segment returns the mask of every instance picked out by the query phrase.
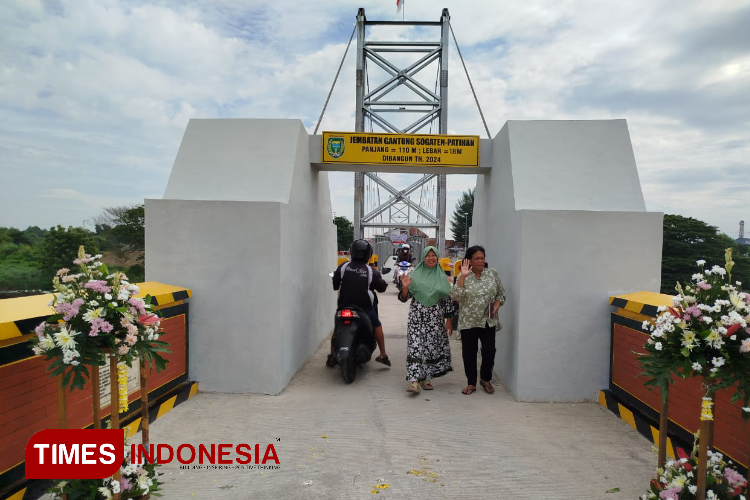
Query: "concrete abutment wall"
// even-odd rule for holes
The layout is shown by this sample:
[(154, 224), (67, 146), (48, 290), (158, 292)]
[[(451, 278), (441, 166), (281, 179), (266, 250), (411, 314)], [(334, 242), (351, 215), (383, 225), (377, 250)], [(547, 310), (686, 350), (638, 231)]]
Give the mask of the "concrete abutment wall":
[(478, 178), (470, 243), (486, 246), (488, 263), (498, 269), (509, 298), (499, 312), (503, 327), (498, 336), (495, 370), (517, 399), (529, 401), (569, 401), (596, 400), (598, 390), (608, 385), (610, 309), (605, 305), (609, 295), (643, 290), (659, 292), (660, 282), (663, 213), (646, 213), (628, 130), (624, 120), (599, 121), (509, 121), (494, 139), (492, 174)]
[[(190, 374), (207, 391), (279, 394), (332, 328), (335, 297), (326, 274), (336, 267), (336, 230), (333, 224), (327, 174), (311, 167), (310, 138), (299, 120), (190, 120), (163, 199), (146, 201), (146, 279), (187, 286), (194, 292), (190, 321)], [(478, 176), (471, 244), (484, 244), (490, 265), (497, 268), (509, 296), (500, 313), (503, 328), (499, 334), (495, 371), (518, 399), (533, 401), (591, 401), (607, 383), (609, 364), (609, 312), (607, 296), (641, 290), (659, 291), (663, 214), (646, 212), (628, 130), (624, 120), (508, 122), (482, 153), (482, 175)]]
[(247, 120), (191, 120), (187, 128), (163, 200), (146, 200), (146, 275), (152, 280), (170, 278), (170, 282), (190, 284), (196, 299), (190, 318), (190, 375), (206, 391), (278, 394), (331, 330), (336, 302), (327, 273), (335, 268), (336, 232), (332, 219), (327, 173), (310, 169), (309, 137), (299, 120)]

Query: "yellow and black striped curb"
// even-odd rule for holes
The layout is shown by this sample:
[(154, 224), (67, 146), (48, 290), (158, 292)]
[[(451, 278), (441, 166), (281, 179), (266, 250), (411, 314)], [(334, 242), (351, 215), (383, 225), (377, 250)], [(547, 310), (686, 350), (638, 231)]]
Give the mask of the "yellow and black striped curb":
[[(170, 411), (176, 406), (190, 399), (198, 393), (198, 382), (190, 382), (182, 384), (176, 394), (168, 394), (158, 403), (149, 407), (149, 420), (152, 424)], [(46, 480), (28, 481), (20, 488), (16, 488), (0, 498), (4, 500), (31, 500), (37, 498), (38, 493), (51, 486), (51, 482)], [(141, 430), (142, 424), (142, 419), (139, 412), (132, 412), (130, 418), (126, 418), (125, 422), (130, 422), (122, 425), (122, 428), (126, 430), (126, 436), (131, 437)], [(24, 468), (24, 463), (22, 463), (2, 475), (11, 474), (17, 476), (20, 471), (20, 478), (23, 478)], [(40, 483), (46, 485), (41, 488), (32, 488), (37, 485), (32, 483)], [(136, 405), (131, 403), (131, 410)], [(31, 491), (32, 489), (36, 490), (32, 495)]]
[(192, 293), (190, 289), (176, 291), (163, 293), (155, 295), (151, 295), (151, 301), (152, 305), (159, 306), (173, 303), (181, 301), (188, 299), (192, 297)]
[(616, 307), (635, 313), (647, 316), (656, 317), (659, 306), (673, 306), (672, 296), (651, 292), (642, 291), (632, 293), (613, 296), (609, 297), (609, 304)]
[[(600, 390), (598, 400), (599, 404), (620, 418), (627, 423), (656, 446), (658, 446), (659, 440), (659, 429), (637, 411), (627, 407), (623, 404), (608, 390)], [(674, 459), (676, 455), (672, 438), (667, 436), (667, 456)], [(692, 449), (692, 445), (689, 446), (681, 441), (677, 441), (677, 445), (682, 448), (688, 451)]]
[[(179, 392), (167, 398), (157, 405), (149, 408), (149, 422), (153, 422), (159, 419), (178, 405), (192, 398), (198, 391), (198, 382), (191, 382), (180, 388)], [(140, 431), (142, 427), (142, 417), (137, 417), (131, 422), (123, 427), (126, 431), (126, 436), (131, 437)]]

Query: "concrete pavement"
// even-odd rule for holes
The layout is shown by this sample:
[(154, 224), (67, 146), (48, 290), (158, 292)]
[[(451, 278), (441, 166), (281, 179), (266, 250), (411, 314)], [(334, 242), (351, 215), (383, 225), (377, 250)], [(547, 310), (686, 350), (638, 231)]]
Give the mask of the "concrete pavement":
[(381, 296), (380, 309), (386, 337), (386, 349), (394, 365), (390, 368), (372, 361), (359, 371), (355, 383), (345, 385), (338, 370), (324, 367), (329, 342), (325, 341), (279, 396), (201, 393), (152, 424), (151, 441), (173, 445), (205, 443), (260, 444), (262, 452), (272, 442), (280, 460), (279, 470), (181, 470), (177, 461), (162, 467), (165, 499), (325, 498), (338, 499), (383, 498), (432, 499), (436, 498), (591, 499), (633, 499), (645, 491), (657, 460), (650, 443), (628, 425), (594, 403), (569, 404), (518, 403), (498, 384), (494, 396), (481, 390), (467, 397), (459, 392), (465, 386), (459, 341), (452, 339), (454, 372), (434, 381), (435, 389), (415, 396), (405, 392), (406, 305), (397, 301), (393, 285)]

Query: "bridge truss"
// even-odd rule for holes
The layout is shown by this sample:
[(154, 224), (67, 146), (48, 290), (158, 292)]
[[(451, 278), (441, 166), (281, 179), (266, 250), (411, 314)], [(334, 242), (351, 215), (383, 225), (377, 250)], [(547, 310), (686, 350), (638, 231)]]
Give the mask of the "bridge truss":
[[(360, 8), (357, 15), (356, 108), (355, 131), (364, 132), (381, 131), (406, 134), (421, 132), (447, 134), (449, 12), (443, 9), (440, 21), (367, 21), (364, 9)], [(422, 176), (404, 189), (394, 187), (375, 172), (356, 172), (354, 186), (354, 238), (381, 236), (394, 230), (433, 230), (441, 255), (445, 255), (446, 197), (446, 174), (430, 174)], [(366, 28), (375, 26), (421, 27), (425, 33), (439, 29), (439, 41), (422, 41), (367, 39)], [(434, 84), (427, 83), (433, 79), (431, 70), (435, 71)]]

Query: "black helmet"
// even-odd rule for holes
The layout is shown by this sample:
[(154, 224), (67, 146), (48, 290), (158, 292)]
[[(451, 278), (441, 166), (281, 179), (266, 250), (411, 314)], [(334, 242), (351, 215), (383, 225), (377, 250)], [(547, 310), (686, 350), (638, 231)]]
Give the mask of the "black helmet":
[(363, 239), (360, 239), (353, 242), (350, 248), (350, 254), (352, 261), (359, 262), (368, 263), (373, 254), (372, 248), (369, 242)]

